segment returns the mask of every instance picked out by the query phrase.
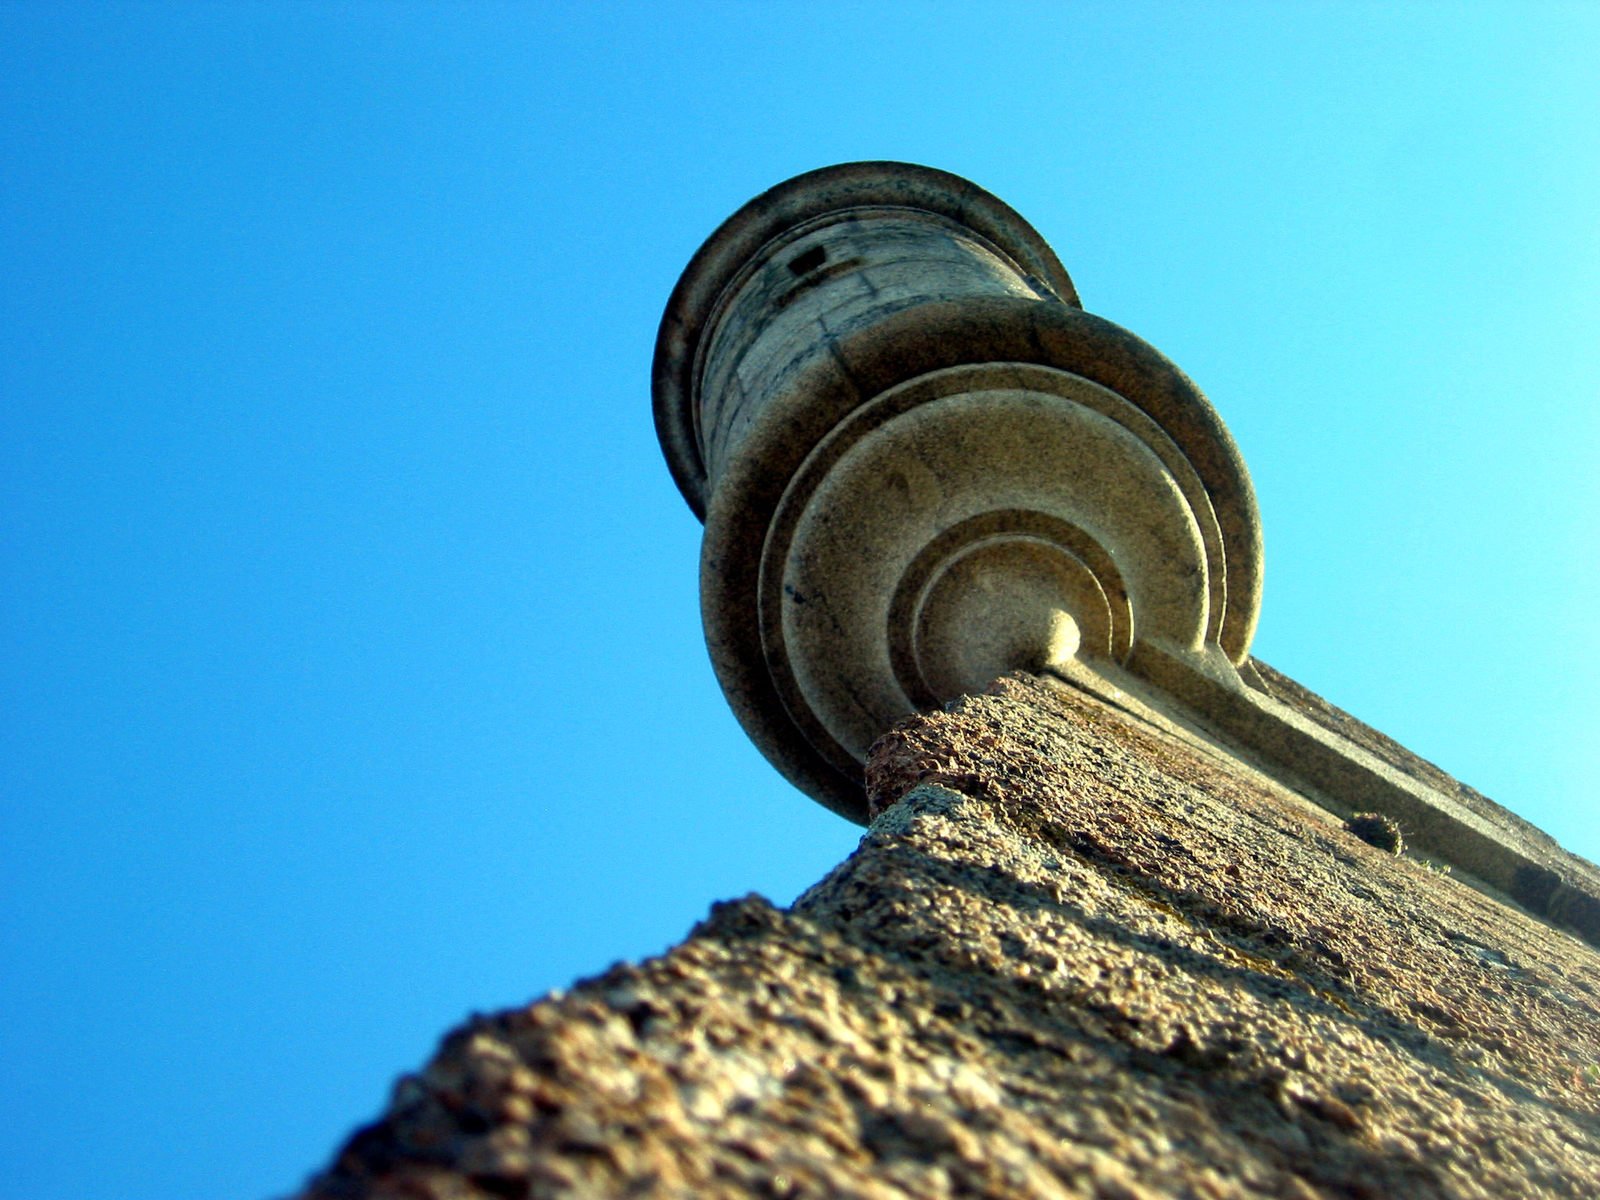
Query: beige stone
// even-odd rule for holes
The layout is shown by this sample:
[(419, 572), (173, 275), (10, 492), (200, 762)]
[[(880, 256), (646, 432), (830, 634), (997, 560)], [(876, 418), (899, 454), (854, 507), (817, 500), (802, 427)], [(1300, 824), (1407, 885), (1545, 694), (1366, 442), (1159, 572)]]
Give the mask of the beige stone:
[(1005, 671), (1128, 661), (1141, 641), (1223, 664), (1244, 661), (1257, 614), (1260, 534), (1247, 474), (1223, 426), (1198, 390), (1149, 345), (1080, 309), (1070, 278), (1033, 229), (995, 198), (951, 175), (907, 164), (860, 163), (803, 175), (752, 201), (712, 236), (687, 269), (663, 320), (655, 374), (657, 423), (676, 479), (706, 523), (701, 582), (707, 638), (718, 676), (735, 711), (761, 749), (806, 792), (858, 821), (865, 818), (859, 768), (872, 741), (900, 717), (980, 688)]
[(869, 762), (876, 817), (856, 853), (784, 913), (755, 897), (717, 907), (681, 946), (637, 966), (622, 965), (536, 1005), (477, 1020), (446, 1038), (435, 1061), (400, 1084), (388, 1112), (352, 1137), (306, 1197), (1000, 1197), (1589, 1197), (1600, 1193), (1600, 958), (1592, 948), (1415, 860), (1372, 847), (1331, 820), (1310, 820), (1293, 794), (1079, 690), (1023, 677), (907, 724), (878, 743)]
[(756, 743), (809, 794), (870, 826), (857, 852), (782, 913), (757, 897), (721, 906), (668, 954), (457, 1030), (303, 1193), (312, 1198), (652, 1197), (1594, 1197), (1600, 1180), (1600, 870), (1248, 654), (1261, 584), (1259, 527), (1243, 463), (1199, 390), (1138, 338), (1082, 311), (1067, 274), (1027, 223), (974, 185), (922, 167), (858, 163), (797, 178), (748, 204), (716, 233), (686, 270), (663, 321), (655, 372), (656, 421), (677, 482), (707, 526), (701, 577), (708, 641), (725, 693)]
[(700, 588), (708, 648), (726, 697), (754, 742), (800, 789), (849, 818), (867, 819), (861, 768), (873, 740), (908, 713), (936, 708), (1014, 669), (1051, 674), (1258, 772), (1341, 818), (1369, 809), (1399, 823), (1411, 843), (1486, 889), (1600, 941), (1600, 874), (1488, 801), (1466, 803), (1415, 762), (1372, 753), (1373, 732), (1319, 704), (1297, 709), (1302, 690), (1248, 656), (1261, 598), (1261, 529), (1244, 463), (1208, 400), (1176, 367), (1132, 334), (1083, 311), (1070, 278), (1037, 233), (1000, 201), (953, 175), (905, 164), (860, 162), (802, 175), (753, 200), (714, 233), (687, 268), (663, 317), (654, 374), (656, 423), (676, 481), (705, 524)]

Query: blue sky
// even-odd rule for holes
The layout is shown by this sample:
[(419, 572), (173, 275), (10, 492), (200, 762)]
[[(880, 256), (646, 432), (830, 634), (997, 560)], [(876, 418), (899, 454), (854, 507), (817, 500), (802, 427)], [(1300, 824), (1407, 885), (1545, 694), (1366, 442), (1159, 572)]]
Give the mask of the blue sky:
[(1015, 206), (1055, 245), (1090, 309), (1140, 333), (1199, 381), (1231, 428), (1256, 479), (1268, 548), (1259, 655), (1552, 832), (1576, 852), (1600, 858), (1595, 812), (1600, 387), (1600, 10), (1588, 5), (541, 5), (0, 5), (0, 959), (1, 1193), (24, 1198), (263, 1196), (288, 1191), (468, 1012), (509, 1006), (678, 940), (714, 899), (756, 891), (785, 903), (852, 849), (859, 832), (791, 790), (745, 740), (720, 697), (701, 643), (695, 586), (699, 529), (662, 465), (648, 414), (654, 325), (680, 269), (716, 224), (756, 192), (805, 169), (862, 157), (922, 161), (969, 177)]

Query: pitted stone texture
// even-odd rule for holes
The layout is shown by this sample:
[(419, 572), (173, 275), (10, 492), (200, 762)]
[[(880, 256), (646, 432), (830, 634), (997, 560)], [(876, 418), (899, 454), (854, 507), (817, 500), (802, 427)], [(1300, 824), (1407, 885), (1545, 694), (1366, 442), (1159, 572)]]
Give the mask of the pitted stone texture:
[(1600, 867), (1564, 850), (1550, 835), (1356, 718), (1260, 660), (1250, 660), (1257, 688), (1295, 711), (1381, 759), (1401, 773), (1429, 787), (1497, 831), (1504, 844), (1517, 848), (1529, 868), (1516, 873), (1508, 890), (1513, 899), (1576, 930), (1592, 944), (1600, 945)]
[(560, 997), (474, 1023), (449, 1037), (424, 1074), (402, 1080), (386, 1116), (352, 1138), (307, 1197), (663, 1196), (1042, 1197), (1589, 1197), (1600, 1193), (1600, 961), (1590, 948), (1407, 860), (1373, 849), (1331, 823), (1317, 827), (1273, 793), (1082, 698), (1021, 679), (898, 730), (875, 751), (873, 781), (880, 812), (858, 851), (785, 913), (754, 897), (720, 907), (676, 949), (638, 966), (619, 966)]

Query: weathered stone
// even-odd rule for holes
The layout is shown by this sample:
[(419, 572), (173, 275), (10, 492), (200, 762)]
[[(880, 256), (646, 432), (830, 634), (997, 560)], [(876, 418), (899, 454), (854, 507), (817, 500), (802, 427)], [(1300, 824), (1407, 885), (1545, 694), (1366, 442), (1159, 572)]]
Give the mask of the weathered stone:
[(1344, 822), (1344, 828), (1368, 844), (1394, 854), (1403, 853), (1405, 846), (1403, 832), (1397, 823), (1380, 813), (1363, 812), (1354, 814)]
[(1370, 848), (1278, 786), (1086, 695), (1045, 681), (1018, 677), (891, 732), (874, 748), (869, 776), (876, 816), (858, 851), (784, 913), (755, 897), (717, 907), (680, 947), (637, 966), (623, 965), (532, 1007), (477, 1020), (448, 1038), (424, 1074), (403, 1081), (387, 1114), (352, 1139), (306, 1197), (666, 1196), (1053, 1197), (1259, 1196), (1584, 1197), (1600, 1194), (1600, 959), (1592, 948), (1415, 860)]
[(872, 741), (899, 719), (975, 691), (1012, 669), (1053, 675), (1273, 778), (1340, 818), (1371, 812), (1432, 858), (1600, 944), (1600, 876), (1528, 826), (1248, 656), (1261, 597), (1262, 532), (1247, 471), (1221, 420), (1199, 389), (1151, 345), (1082, 308), (1071, 278), (1037, 232), (1002, 202), (969, 182), (925, 166), (852, 163), (799, 175), (750, 201), (712, 235), (686, 268), (663, 314), (653, 377), (655, 423), (675, 479), (705, 526), (700, 590), (708, 648), (725, 696), (754, 742), (800, 789), (853, 821), (868, 819), (860, 772)]
[(949, 173), (902, 163), (853, 163), (800, 175), (749, 202), (712, 235), (685, 270), (663, 317), (653, 376), (657, 427), (676, 481), (706, 525), (700, 583), (708, 646), (725, 695), (759, 748), (805, 792), (854, 820), (866, 820), (859, 771), (871, 742), (900, 717), (974, 691), (1009, 670), (1137, 661), (1138, 645), (1160, 646), (1191, 669), (1227, 677), (1246, 656), (1260, 598), (1260, 532), (1250, 480), (1226, 430), (1198, 388), (1149, 344), (1081, 308), (1070, 278), (1037, 232), (998, 199)]
[(740, 209), (694, 258), (663, 318), (654, 378), (658, 427), (680, 488), (708, 523), (701, 572), (709, 645), (725, 692), (756, 742), (802, 789), (871, 828), (856, 853), (783, 913), (756, 897), (720, 906), (672, 952), (455, 1032), (423, 1073), (402, 1079), (383, 1118), (354, 1135), (306, 1197), (825, 1196), (1593, 1197), (1600, 1181), (1600, 870), (1248, 654), (1260, 588), (1259, 532), (1244, 466), (1204, 397), (1153, 348), (1081, 309), (1067, 273), (1022, 218), (965, 180), (902, 164), (851, 164), (791, 180)]

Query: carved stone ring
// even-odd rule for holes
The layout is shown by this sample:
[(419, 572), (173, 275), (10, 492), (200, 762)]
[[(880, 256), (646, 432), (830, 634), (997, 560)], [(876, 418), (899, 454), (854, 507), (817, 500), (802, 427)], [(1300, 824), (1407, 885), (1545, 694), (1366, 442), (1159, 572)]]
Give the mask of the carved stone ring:
[(718, 229), (688, 264), (663, 317), (654, 364), (654, 419), (677, 485), (705, 524), (700, 587), (710, 657), (729, 702), (757, 746), (800, 788), (853, 820), (865, 820), (860, 766), (871, 743), (903, 716), (981, 688), (1007, 670), (1159, 673), (1176, 668), (1226, 682), (1247, 658), (1260, 600), (1262, 540), (1248, 474), (1223, 424), (1198, 389), (1161, 353), (1124, 329), (1083, 311), (1069, 275), (1039, 235), (1007, 205), (970, 183), (939, 170), (894, 163), (857, 163), (803, 174), (752, 200)]

